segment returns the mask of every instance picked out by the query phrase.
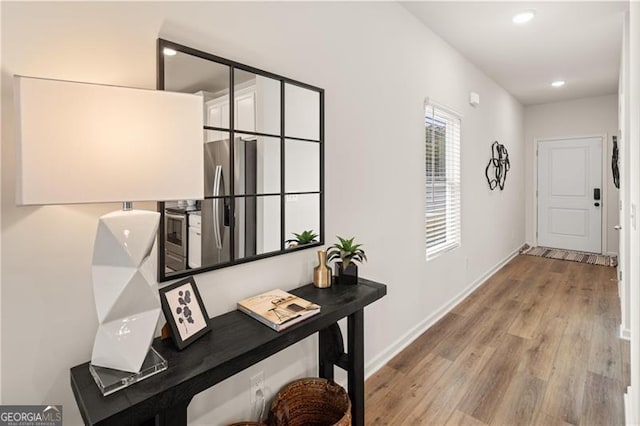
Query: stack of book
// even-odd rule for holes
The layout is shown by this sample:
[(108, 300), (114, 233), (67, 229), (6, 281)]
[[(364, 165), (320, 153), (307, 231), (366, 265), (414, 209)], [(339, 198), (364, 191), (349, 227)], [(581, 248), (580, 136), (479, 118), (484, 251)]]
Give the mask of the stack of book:
[(320, 306), (294, 295), (279, 289), (276, 289), (265, 293), (242, 300), (237, 305), (238, 310), (247, 314), (264, 324), (277, 331), (281, 331), (310, 317), (320, 312)]

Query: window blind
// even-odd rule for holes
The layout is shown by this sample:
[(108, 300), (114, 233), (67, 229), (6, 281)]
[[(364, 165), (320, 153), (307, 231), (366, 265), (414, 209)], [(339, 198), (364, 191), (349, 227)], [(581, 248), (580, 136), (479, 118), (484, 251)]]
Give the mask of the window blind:
[(442, 253), (460, 246), (461, 242), (460, 164), (461, 119), (458, 115), (427, 102), (425, 106), (425, 143), (426, 189), (425, 225), (426, 239), (426, 259), (430, 260)]

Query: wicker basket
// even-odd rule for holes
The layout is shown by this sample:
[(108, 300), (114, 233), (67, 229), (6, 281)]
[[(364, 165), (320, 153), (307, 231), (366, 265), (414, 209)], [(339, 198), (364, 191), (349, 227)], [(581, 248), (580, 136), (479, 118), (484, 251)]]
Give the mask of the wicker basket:
[(284, 387), (276, 396), (271, 406), (268, 424), (272, 426), (327, 426), (331, 425), (342, 426), (351, 426), (351, 403), (345, 389), (334, 382), (326, 379), (316, 378), (305, 378), (293, 382)]

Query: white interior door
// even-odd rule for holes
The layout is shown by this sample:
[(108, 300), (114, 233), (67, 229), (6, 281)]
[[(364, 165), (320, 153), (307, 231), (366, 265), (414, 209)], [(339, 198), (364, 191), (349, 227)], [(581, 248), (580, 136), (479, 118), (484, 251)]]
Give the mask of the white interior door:
[(540, 141), (538, 145), (538, 166), (537, 170), (538, 182), (538, 245), (549, 247), (597, 253), (601, 253), (602, 213), (604, 199), (602, 191), (602, 137)]

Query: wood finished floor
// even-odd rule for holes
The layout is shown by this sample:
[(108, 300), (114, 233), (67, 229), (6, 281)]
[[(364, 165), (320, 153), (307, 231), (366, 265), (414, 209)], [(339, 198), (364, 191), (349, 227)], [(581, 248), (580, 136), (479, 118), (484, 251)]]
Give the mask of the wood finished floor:
[(366, 381), (366, 423), (370, 425), (567, 425), (624, 425), (623, 394), (628, 384), (629, 370), (629, 343), (618, 338), (620, 315), (615, 268), (520, 255), (516, 257), (376, 373)]

